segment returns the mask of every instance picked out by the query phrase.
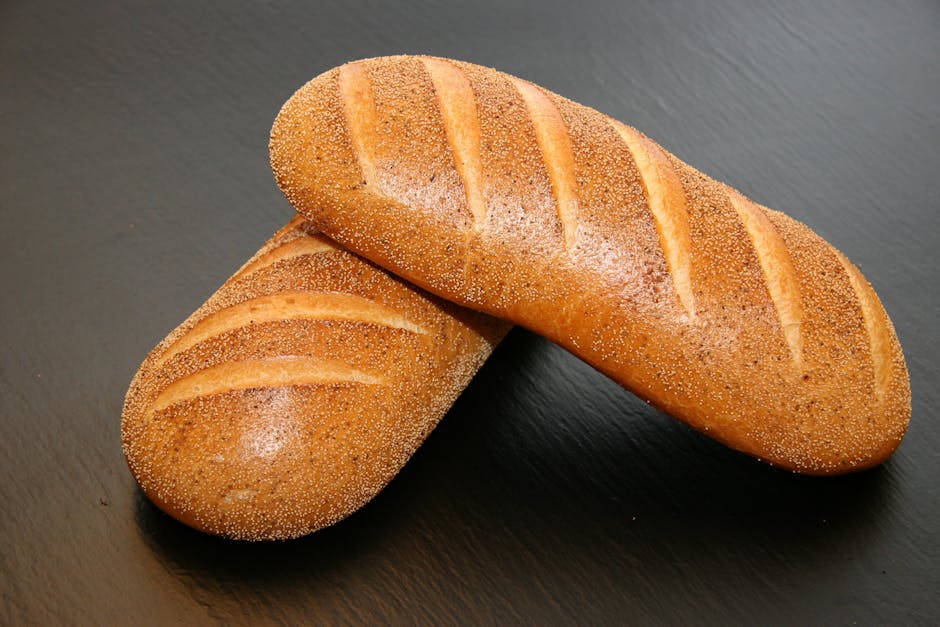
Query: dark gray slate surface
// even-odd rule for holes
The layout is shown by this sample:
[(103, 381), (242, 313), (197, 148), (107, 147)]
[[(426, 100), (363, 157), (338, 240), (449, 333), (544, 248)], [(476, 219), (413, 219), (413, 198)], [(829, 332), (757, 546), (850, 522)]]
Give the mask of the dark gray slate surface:
[[(157, 3), (4, 2), (0, 7), (0, 514), (0, 623), (376, 623), (801, 623), (820, 624), (937, 623), (940, 551), (938, 313), (940, 122), (940, 6), (935, 2), (774, 2), (441, 3), (405, 2), (179, 2)], [(520, 330), (512, 334), (401, 475), (368, 507), (332, 529), (290, 544), (242, 545), (199, 535), (161, 514), (144, 499), (124, 466), (119, 440), (119, 415), (126, 384), (148, 350), (201, 302), (291, 215), (268, 170), (266, 133), (280, 105), (303, 81), (348, 59), (399, 52), (424, 52), (467, 59), (519, 75), (636, 125), (691, 164), (808, 223), (862, 267), (892, 316), (908, 358), (914, 394), (912, 427), (896, 457), (880, 469), (839, 479), (793, 477), (734, 454), (650, 409), (560, 349)]]

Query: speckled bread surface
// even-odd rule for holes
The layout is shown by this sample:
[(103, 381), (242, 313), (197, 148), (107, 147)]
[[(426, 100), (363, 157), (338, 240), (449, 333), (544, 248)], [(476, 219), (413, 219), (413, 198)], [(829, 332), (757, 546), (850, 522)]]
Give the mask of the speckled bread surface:
[(130, 469), (149, 498), (166, 513), (199, 530), (235, 539), (284, 539), (300, 536), (339, 521), (365, 504), (395, 476), (463, 390), (510, 325), (437, 299), (339, 247), (297, 216), (214, 294), (150, 353), (135, 376), (126, 397), (122, 423), (123, 446)]
[(316, 77), (287, 101), (271, 129), (271, 162), (278, 183), (295, 208), (335, 240), (393, 272), (449, 300), (518, 323), (557, 342), (653, 404), (726, 445), (786, 469), (811, 474), (836, 474), (870, 467), (886, 459), (901, 441), (910, 417), (910, 380), (894, 328), (872, 288), (851, 261), (801, 223), (760, 205), (689, 166), (633, 128), (521, 79), (481, 66), (441, 58), (398, 56), (352, 62)]

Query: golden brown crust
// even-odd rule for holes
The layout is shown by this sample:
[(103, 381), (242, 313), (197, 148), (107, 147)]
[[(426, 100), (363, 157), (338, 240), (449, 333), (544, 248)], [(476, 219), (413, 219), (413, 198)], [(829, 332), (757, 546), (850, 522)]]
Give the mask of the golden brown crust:
[[(911, 415), (909, 381), (901, 350), (889, 320), (870, 286), (839, 252), (797, 221), (762, 207), (686, 165), (634, 129), (520, 79), (472, 64), (424, 57), (389, 57), (360, 61), (326, 72), (303, 87), (285, 104), (272, 129), (271, 156), (275, 177), (290, 202), (327, 234), (371, 260), (445, 298), (525, 326), (561, 344), (642, 397), (729, 446), (790, 470), (813, 474), (830, 474), (862, 469), (883, 461), (899, 444)], [(458, 95), (472, 91), (473, 103), (453, 104)]]
[(128, 391), (122, 421), (122, 439), (129, 466), (148, 497), (168, 514), (197, 529), (232, 538), (257, 540), (297, 537), (338, 521), (362, 506), (390, 481), (441, 418), (509, 326), (442, 301), (407, 284), (335, 245), (298, 216), (271, 240), (188, 319), (164, 339), (143, 362)]

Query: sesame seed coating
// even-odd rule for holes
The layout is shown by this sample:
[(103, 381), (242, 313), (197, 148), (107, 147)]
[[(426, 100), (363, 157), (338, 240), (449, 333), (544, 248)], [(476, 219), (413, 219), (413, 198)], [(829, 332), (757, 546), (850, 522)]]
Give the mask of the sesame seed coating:
[[(886, 459), (900, 443), (910, 418), (910, 385), (904, 359), (891, 323), (870, 285), (837, 250), (800, 223), (761, 206), (685, 164), (639, 132), (589, 108), (495, 70), (453, 60), (402, 56), (356, 61), (313, 79), (286, 102), (271, 131), (271, 162), (278, 184), (294, 207), (334, 240), (438, 296), (529, 328), (562, 345), (649, 402), (729, 446), (783, 468), (810, 474), (835, 474), (868, 468)], [(473, 94), (475, 102), (455, 106), (456, 91)], [(356, 90), (340, 88), (341, 77), (356, 76)]]
[(301, 536), (341, 520), (369, 501), (396, 475), (462, 391), (510, 325), (441, 301), (339, 247), (297, 216), (193, 314), (163, 340), (146, 358), (128, 389), (122, 420), (122, 443), (130, 469), (149, 498), (168, 514), (201, 531), (242, 540), (286, 539)]

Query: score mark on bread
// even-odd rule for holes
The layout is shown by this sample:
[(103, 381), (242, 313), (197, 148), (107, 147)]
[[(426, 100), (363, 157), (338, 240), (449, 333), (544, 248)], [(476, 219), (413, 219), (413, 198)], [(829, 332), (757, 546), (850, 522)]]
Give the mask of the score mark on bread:
[(453, 156), (456, 169), (463, 184), (466, 199), (473, 221), (473, 231), (480, 231), (484, 227), (487, 212), (482, 193), (483, 186), (480, 147), (481, 134), (475, 101), (476, 97), (468, 80), (461, 70), (449, 62), (439, 59), (426, 58), (422, 60), (434, 87), (446, 134)]
[(413, 333), (428, 334), (427, 330), (413, 323), (396, 311), (373, 301), (355, 295), (320, 292), (287, 291), (253, 298), (216, 312), (199, 321), (188, 333), (184, 335), (156, 361), (159, 366), (178, 353), (190, 348), (211, 337), (251, 324), (301, 319), (318, 320), (340, 320), (378, 325), (405, 330)]
[(663, 250), (677, 296), (685, 310), (690, 316), (694, 316), (694, 299), (690, 276), (691, 270), (691, 243), (684, 192), (677, 176), (661, 148), (633, 129), (617, 121), (611, 121), (631, 152), (638, 169), (651, 213), (656, 224)]
[(773, 303), (794, 364), (799, 370), (802, 359), (802, 340), (800, 328), (802, 317), (801, 297), (794, 269), (785, 244), (764, 214), (761, 208), (731, 188), (727, 188), (727, 194), (732, 206), (738, 215), (747, 232), (760, 264), (768, 292)]
[(149, 407), (150, 412), (156, 413), (174, 404), (195, 399), (252, 388), (275, 388), (296, 386), (346, 383), (353, 384), (381, 384), (382, 379), (354, 369), (340, 362), (300, 356), (280, 356), (267, 359), (226, 362), (202, 370), (173, 382), (160, 393)]
[(539, 88), (526, 81), (513, 78), (513, 84), (522, 97), (528, 111), (542, 157), (550, 178), (556, 202), (558, 217), (563, 229), (565, 248), (569, 250), (573, 248), (577, 239), (578, 196), (573, 153), (565, 122), (557, 108), (548, 96)]
[(869, 284), (854, 265), (840, 252), (837, 257), (845, 270), (853, 290), (856, 294), (868, 337), (873, 371), (873, 387), (880, 401), (884, 400), (885, 392), (892, 377), (891, 333), (883, 321), (884, 316), (877, 297)]

